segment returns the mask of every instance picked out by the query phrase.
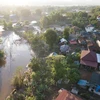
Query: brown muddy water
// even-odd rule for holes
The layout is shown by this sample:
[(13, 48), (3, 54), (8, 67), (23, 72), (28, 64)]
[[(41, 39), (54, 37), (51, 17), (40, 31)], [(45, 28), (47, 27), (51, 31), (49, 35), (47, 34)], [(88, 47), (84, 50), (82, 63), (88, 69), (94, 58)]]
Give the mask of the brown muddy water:
[[(4, 65), (0, 64), (0, 100), (5, 100), (5, 99), (10, 93), (12, 88), (11, 85), (11, 81), (19, 66), (22, 67), (23, 71), (27, 69), (26, 66), (30, 61), (31, 57), (32, 59), (31, 48), (29, 44), (28, 44), (26, 40), (22, 39), (17, 35), (13, 32), (3, 32), (1, 37), (2, 39), (3, 40), (1, 45), (5, 52), (6, 56), (6, 64)], [(34, 57), (34, 54), (33, 55)]]

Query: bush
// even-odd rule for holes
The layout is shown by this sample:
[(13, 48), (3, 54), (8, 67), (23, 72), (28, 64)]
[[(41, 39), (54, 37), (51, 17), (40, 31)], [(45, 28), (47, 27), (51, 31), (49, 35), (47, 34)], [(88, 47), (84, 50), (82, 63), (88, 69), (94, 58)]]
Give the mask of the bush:
[(48, 52), (49, 47), (48, 46), (44, 41), (43, 41), (41, 36), (34, 35), (31, 31), (27, 31), (29, 32), (24, 33), (24, 36), (28, 41), (31, 45), (33, 50), (35, 53), (37, 57), (41, 57), (45, 56)]
[(24, 77), (22, 74), (20, 69), (19, 68), (16, 74), (12, 80), (12, 85), (15, 86), (16, 89), (21, 89), (19, 88), (23, 87), (24, 83), (23, 81)]

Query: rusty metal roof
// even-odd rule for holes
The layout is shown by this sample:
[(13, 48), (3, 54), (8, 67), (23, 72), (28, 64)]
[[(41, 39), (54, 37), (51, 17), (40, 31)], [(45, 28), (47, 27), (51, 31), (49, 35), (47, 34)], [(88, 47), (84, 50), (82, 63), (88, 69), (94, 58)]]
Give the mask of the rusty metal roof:
[(62, 91), (56, 99), (57, 100), (82, 100), (82, 99), (74, 95), (68, 91), (66, 90), (62, 90)]

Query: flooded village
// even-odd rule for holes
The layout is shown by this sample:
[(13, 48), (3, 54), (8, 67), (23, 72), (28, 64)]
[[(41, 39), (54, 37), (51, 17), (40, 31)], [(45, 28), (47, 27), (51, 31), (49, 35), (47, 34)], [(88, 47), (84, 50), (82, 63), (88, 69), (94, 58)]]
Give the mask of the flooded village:
[(18, 6), (19, 7), (7, 6), (9, 7), (2, 6), (0, 9), (0, 100), (66, 100), (82, 100), (100, 100), (100, 7), (94, 6), (37, 6), (31, 6), (27, 7), (27, 6), (22, 7)]

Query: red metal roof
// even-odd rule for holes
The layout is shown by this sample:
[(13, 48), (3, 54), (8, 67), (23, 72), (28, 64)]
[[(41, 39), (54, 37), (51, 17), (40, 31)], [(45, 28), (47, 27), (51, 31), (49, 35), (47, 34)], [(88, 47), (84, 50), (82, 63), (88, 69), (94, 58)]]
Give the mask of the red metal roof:
[(81, 60), (80, 63), (84, 65), (90, 66), (91, 67), (95, 67), (96, 68), (98, 64), (97, 62), (93, 62), (84, 60)]
[(92, 61), (96, 62), (97, 60), (96, 53), (92, 51), (87, 50), (83, 50), (81, 53), (81, 59), (83, 60)]
[(82, 100), (82, 99), (74, 95), (66, 90), (62, 90), (62, 91), (56, 99), (57, 100)]
[(76, 40), (72, 41), (73, 40), (69, 41), (71, 45), (72, 44), (77, 44), (77, 41)]
[(90, 66), (93, 67), (97, 67), (98, 64), (97, 61), (96, 53), (92, 51), (87, 50), (83, 50), (81, 53), (80, 63), (84, 65)]

